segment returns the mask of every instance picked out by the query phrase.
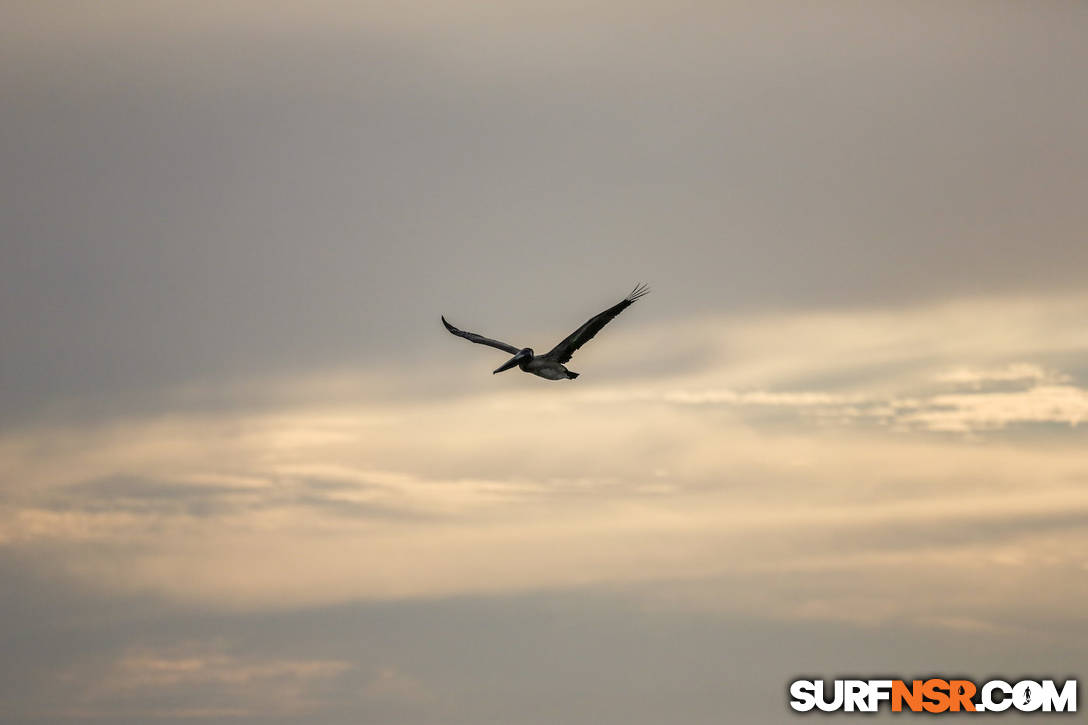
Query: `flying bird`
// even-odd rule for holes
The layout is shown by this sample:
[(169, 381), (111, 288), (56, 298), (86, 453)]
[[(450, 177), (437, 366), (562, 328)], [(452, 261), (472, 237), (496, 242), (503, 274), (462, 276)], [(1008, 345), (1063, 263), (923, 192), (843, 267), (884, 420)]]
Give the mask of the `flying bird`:
[(474, 333), (461, 330), (452, 325), (442, 316), (442, 322), (450, 333), (476, 343), (490, 346), (513, 354), (512, 358), (495, 370), (493, 374), (500, 373), (517, 365), (523, 371), (551, 380), (576, 379), (580, 374), (569, 370), (563, 365), (570, 360), (575, 351), (591, 339), (607, 324), (624, 310), (649, 291), (647, 285), (639, 284), (620, 302), (592, 317), (548, 352), (542, 355), (535, 355), (532, 348), (521, 348)]

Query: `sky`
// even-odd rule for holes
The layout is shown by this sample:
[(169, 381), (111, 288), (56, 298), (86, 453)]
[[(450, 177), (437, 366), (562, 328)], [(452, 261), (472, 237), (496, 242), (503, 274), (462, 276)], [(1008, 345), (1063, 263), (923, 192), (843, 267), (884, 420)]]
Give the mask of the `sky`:
[[(467, 2), (104, 2), (81, 6), (47, 0), (0, 7), (0, 574), (0, 709), (9, 723), (288, 723), (461, 724), (791, 722), (786, 685), (798, 676), (1083, 677), (1088, 640), (1088, 288), (1087, 6), (1070, 2)], [(438, 320), (542, 352), (642, 281), (654, 288), (573, 357), (577, 381), (547, 381), (517, 372), (490, 374), (508, 355), (449, 336)]]

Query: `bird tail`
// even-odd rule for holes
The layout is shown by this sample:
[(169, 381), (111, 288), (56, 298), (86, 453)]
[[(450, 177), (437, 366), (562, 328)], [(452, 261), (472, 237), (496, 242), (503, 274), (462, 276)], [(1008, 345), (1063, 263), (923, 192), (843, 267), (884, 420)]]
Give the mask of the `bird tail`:
[(568, 379), (574, 379), (578, 377), (580, 373), (569, 371), (569, 369), (566, 373)]

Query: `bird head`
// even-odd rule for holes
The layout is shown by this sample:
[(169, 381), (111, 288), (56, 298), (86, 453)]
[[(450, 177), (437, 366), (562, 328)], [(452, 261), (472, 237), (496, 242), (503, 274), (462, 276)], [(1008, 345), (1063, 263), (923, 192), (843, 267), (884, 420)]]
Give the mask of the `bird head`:
[(509, 360), (497, 369), (492, 372), (495, 374), (507, 370), (522, 363), (533, 358), (534, 354), (533, 350), (530, 348), (523, 348)]

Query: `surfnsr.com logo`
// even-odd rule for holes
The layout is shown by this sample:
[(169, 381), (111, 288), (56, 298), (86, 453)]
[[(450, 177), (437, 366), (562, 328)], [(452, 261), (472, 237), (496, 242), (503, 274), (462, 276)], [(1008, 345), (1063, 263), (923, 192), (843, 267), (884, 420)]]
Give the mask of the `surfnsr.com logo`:
[(1011, 709), (1022, 712), (1063, 713), (1077, 711), (1077, 680), (1067, 680), (1059, 686), (1054, 680), (1024, 680), (1013, 683), (995, 679), (979, 684), (969, 680), (931, 678), (924, 680), (883, 679), (797, 680), (789, 684), (790, 707), (799, 713), (812, 711), (873, 713), (885, 706), (892, 712), (938, 713), (957, 712), (1003, 712)]

